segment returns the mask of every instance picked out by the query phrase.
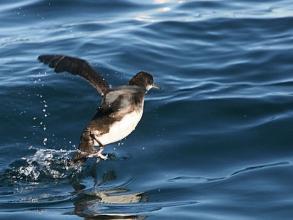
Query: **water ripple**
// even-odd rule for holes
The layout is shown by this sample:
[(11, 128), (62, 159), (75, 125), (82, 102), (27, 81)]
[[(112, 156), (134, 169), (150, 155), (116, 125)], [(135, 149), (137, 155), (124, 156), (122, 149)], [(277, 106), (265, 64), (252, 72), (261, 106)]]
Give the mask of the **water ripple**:
[[(291, 219), (293, 207), (290, 199), (293, 195), (291, 172), (293, 106), (292, 102), (293, 10), (291, 2), (286, 0), (256, 2), (249, 0), (229, 1), (144, 0), (139, 2), (134, 0), (66, 1), (19, 0), (15, 1), (3, 0), (0, 4), (1, 19), (0, 36), (0, 96), (1, 100), (0, 113), (0, 193), (1, 219), (33, 219), (37, 210), (40, 219), (61, 218), (143, 219), (147, 217), (157, 219), (175, 219)], [(105, 149), (111, 155), (110, 160), (97, 162), (93, 159), (79, 167), (71, 167), (69, 161), (79, 142), (80, 133), (95, 112), (101, 100), (91, 86), (78, 77), (66, 74), (56, 74), (37, 61), (38, 54), (57, 53), (80, 57), (86, 60), (114, 86), (124, 84), (141, 69), (152, 73), (161, 90), (149, 92), (146, 97), (145, 112), (141, 122), (134, 133), (117, 145), (111, 145)]]

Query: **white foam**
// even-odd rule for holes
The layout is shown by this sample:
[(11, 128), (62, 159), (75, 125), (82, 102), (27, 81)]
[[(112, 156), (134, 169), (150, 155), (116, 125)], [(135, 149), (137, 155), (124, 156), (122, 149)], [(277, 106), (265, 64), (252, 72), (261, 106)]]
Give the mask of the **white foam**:
[[(77, 172), (81, 171), (81, 166), (75, 166), (70, 164), (69, 162), (71, 158), (70, 154), (74, 152), (73, 150), (69, 151), (61, 149), (60, 150), (48, 149), (37, 149), (33, 156), (25, 157), (21, 159), (25, 161), (25, 165), (17, 167), (13, 170), (14, 174), (13, 179), (19, 179), (37, 181), (42, 177), (48, 178), (59, 179), (65, 178), (72, 174), (73, 171)], [(37, 148), (30, 147), (30, 149), (35, 149)]]

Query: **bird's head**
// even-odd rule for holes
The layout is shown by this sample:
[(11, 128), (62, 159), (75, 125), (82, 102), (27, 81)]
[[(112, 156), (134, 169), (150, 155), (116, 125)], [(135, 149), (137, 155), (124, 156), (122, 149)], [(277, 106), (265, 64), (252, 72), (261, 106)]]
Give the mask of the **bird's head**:
[(131, 78), (130, 82), (129, 80), (129, 85), (133, 85), (138, 86), (143, 88), (147, 91), (151, 89), (151, 88), (155, 88), (159, 89), (159, 87), (154, 83), (153, 76), (147, 72), (141, 71)]

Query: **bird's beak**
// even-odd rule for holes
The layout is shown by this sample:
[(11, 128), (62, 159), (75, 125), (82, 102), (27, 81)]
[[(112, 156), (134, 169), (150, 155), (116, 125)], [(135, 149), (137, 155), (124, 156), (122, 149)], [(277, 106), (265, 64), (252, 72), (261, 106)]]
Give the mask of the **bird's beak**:
[(153, 83), (152, 88), (159, 89), (161, 88), (157, 85), (155, 84), (154, 84)]

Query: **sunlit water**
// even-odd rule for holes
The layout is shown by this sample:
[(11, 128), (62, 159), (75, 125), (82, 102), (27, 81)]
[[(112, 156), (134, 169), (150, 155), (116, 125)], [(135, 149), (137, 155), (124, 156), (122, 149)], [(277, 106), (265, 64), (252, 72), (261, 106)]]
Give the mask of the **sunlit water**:
[[(119, 0), (112, 1), (20, 0), (14, 1), (2, 0), (0, 4), (0, 160), (0, 219), (145, 219), (192, 219), (211, 220), (292, 219), (293, 213), (292, 143), (293, 119), (293, 6), (291, 1), (236, 1), (212, 0), (206, 1), (162, 0), (145, 1)], [(106, 149), (110, 159), (104, 162), (91, 157), (84, 166), (74, 166), (69, 162), (78, 145), (80, 133), (96, 111), (101, 99), (94, 89), (84, 80), (68, 74), (56, 74), (46, 66), (38, 63), (37, 56), (46, 53), (55, 53), (81, 57), (89, 61), (113, 85), (125, 84), (139, 70), (151, 71), (162, 90), (150, 92), (147, 96), (144, 115), (138, 127), (126, 140), (110, 145)]]

